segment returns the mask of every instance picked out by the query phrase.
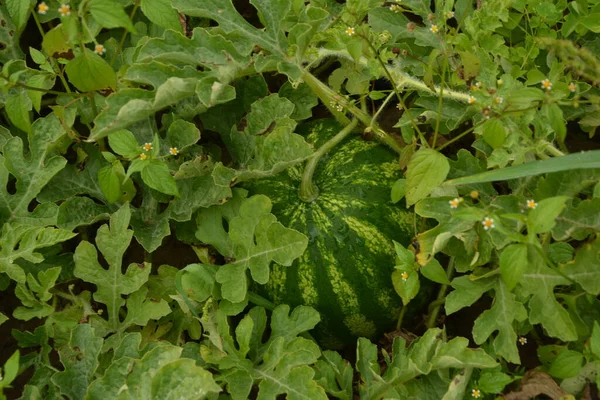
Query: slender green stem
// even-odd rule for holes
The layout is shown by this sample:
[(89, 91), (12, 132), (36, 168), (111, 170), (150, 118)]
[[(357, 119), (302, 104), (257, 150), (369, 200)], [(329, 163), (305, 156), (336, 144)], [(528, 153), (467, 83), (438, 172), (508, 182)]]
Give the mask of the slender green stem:
[(398, 317), (396, 326), (396, 330), (400, 330), (401, 328), (403, 319), (406, 313), (408, 308), (407, 305), (404, 305), (401, 310)]
[(349, 124), (340, 131), (337, 135), (321, 146), (315, 154), (307, 161), (299, 189), (299, 195), (300, 199), (307, 202), (311, 202), (318, 197), (319, 191), (318, 187), (313, 183), (313, 176), (317, 165), (323, 156), (340, 142), (351, 133), (358, 123), (358, 119), (353, 119)]
[(445, 60), (443, 65), (441, 78), (442, 78), (440, 87), (439, 88), (438, 109), (437, 116), (436, 127), (432, 144), (431, 148), (435, 148), (439, 131), (441, 120), (441, 116), (443, 105), (443, 99), (445, 80), (448, 63), (448, 58), (446, 57), (443, 59)]
[(82, 96), (81, 94), (77, 93), (72, 93), (50, 90), (48, 90), (27, 85), (19, 82), (10, 82), (8, 77), (4, 76), (5, 75), (0, 74), (0, 78), (8, 82), (9, 82), (9, 84), (17, 86), (27, 90), (42, 92), (49, 94), (60, 95), (78, 96)]
[(334, 91), (328, 86), (323, 83), (308, 71), (303, 71), (303, 80), (320, 99), (342, 125), (346, 125), (351, 121), (343, 113), (336, 110), (331, 106), (330, 102), (335, 102), (339, 104), (352, 114), (364, 125), (371, 128), (372, 131), (380, 141), (387, 145), (399, 154), (402, 149), (395, 139), (382, 129), (373, 121), (370, 115), (349, 102)]
[[(118, 50), (116, 51), (114, 56), (110, 64), (113, 65), (119, 55), (122, 53), (125, 42), (128, 32), (127, 28), (125, 28), (125, 30), (120, 40)], [(130, 14), (129, 18), (132, 22), (139, 6), (138, 2), (135, 2), (132, 10)]]
[(380, 106), (373, 117), (372, 118), (372, 124), (375, 123), (379, 115), (385, 108), (388, 102), (396, 95), (395, 92), (391, 92)]
[[(435, 302), (436, 304), (430, 314), (427, 323), (427, 327), (428, 329), (432, 328), (436, 326), (437, 320), (441, 306), (445, 301), (444, 301), (449, 285), (443, 284), (440, 288), (437, 298)], [(448, 264), (447, 273), (447, 277), (449, 281), (451, 280), (454, 272), (454, 257), (451, 257)]]

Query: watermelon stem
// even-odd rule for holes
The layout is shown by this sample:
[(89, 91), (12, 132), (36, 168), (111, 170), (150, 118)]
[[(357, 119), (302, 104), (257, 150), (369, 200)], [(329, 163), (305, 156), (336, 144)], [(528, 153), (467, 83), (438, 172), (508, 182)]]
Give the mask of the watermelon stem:
[(313, 176), (317, 165), (323, 156), (351, 133), (356, 127), (358, 123), (358, 119), (353, 119), (350, 123), (343, 128), (340, 132), (320, 147), (311, 157), (306, 164), (299, 189), (299, 197), (302, 201), (311, 202), (317, 198), (319, 194), (319, 190), (313, 181)]
[(268, 310), (273, 311), (275, 308), (275, 304), (254, 292), (248, 291), (247, 293), (248, 297), (248, 301), (256, 305), (264, 308)]

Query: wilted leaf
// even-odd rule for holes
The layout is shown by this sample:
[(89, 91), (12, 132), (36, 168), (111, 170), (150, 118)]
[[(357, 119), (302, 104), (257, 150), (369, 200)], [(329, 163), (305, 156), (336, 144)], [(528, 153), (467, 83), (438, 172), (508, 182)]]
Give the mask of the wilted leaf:
[(558, 385), (549, 375), (544, 372), (533, 370), (531, 370), (526, 372), (521, 382), (519, 390), (508, 393), (503, 395), (505, 400), (529, 400), (543, 394), (549, 397), (553, 400), (559, 400), (564, 398), (568, 393), (561, 389)]

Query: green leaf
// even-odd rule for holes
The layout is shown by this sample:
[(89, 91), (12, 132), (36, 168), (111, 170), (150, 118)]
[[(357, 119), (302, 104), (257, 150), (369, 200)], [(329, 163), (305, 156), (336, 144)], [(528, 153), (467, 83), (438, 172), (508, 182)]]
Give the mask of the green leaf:
[(153, 23), (166, 29), (171, 29), (179, 32), (183, 31), (179, 16), (176, 10), (171, 5), (171, 0), (141, 0), (140, 6), (143, 13)]
[(56, 54), (66, 53), (71, 49), (71, 45), (69, 44), (69, 40), (63, 24), (60, 24), (55, 27), (49, 30), (44, 36), (42, 43), (42, 48), (46, 54), (52, 56)]
[(220, 387), (214, 380), (211, 373), (196, 365), (194, 360), (182, 358), (164, 365), (153, 377), (151, 387), (153, 399), (167, 399), (198, 400), (207, 398), (211, 394), (216, 394), (221, 391)]
[(412, 267), (415, 262), (415, 256), (413, 252), (409, 250), (399, 243), (393, 240), (395, 251), (397, 256), (397, 260), (400, 266), (405, 267)]
[(128, 159), (136, 158), (141, 152), (141, 148), (132, 132), (127, 130), (120, 130), (110, 134), (108, 138), (109, 145), (114, 152)]
[(145, 184), (151, 188), (168, 195), (179, 196), (179, 192), (174, 178), (171, 174), (167, 165), (162, 162), (153, 160), (144, 167), (141, 171), (141, 176)]
[(6, 4), (7, 10), (12, 20), (15, 25), (17, 31), (22, 31), (26, 24), (31, 10), (31, 0), (6, 0)]
[(0, 238), (0, 272), (6, 273), (10, 278), (20, 283), (24, 283), (26, 279), (25, 271), (15, 262), (21, 258), (33, 263), (41, 263), (44, 259), (42, 255), (35, 250), (52, 246), (70, 239), (76, 235), (74, 233), (67, 231), (50, 227), (46, 228), (20, 224), (4, 224)]
[(485, 293), (493, 288), (496, 283), (494, 279), (486, 278), (487, 279), (470, 280), (468, 276), (462, 276), (454, 279), (452, 282), (453, 291), (447, 296), (445, 305), (446, 313), (449, 315), (463, 308), (471, 305), (481, 297)]
[(27, 274), (27, 284), (23, 283), (18, 283), (15, 289), (15, 294), (21, 301), (22, 306), (17, 307), (12, 315), (19, 320), (29, 320), (33, 318), (43, 318), (49, 316), (55, 309), (46, 303), (54, 296), (49, 292), (54, 286), (61, 271), (61, 267), (55, 267), (44, 271), (39, 271), (37, 280), (32, 274)]
[(60, 204), (57, 220), (57, 224), (61, 229), (65, 229), (71, 231), (80, 226), (86, 226), (102, 220), (108, 220), (113, 209), (113, 206), (107, 206), (99, 204), (90, 198), (86, 197), (73, 197)]
[(193, 124), (183, 120), (175, 120), (169, 127), (167, 134), (167, 141), (170, 147), (177, 148), (179, 152), (196, 143), (200, 138), (200, 130)]
[(30, 134), (31, 132), (31, 118), (30, 113), (33, 107), (33, 104), (30, 98), (26, 96), (24, 91), (20, 91), (20, 94), (14, 93), (9, 96), (4, 105), (8, 117), (10, 121), (14, 126), (23, 131)]
[(419, 292), (420, 287), (419, 274), (410, 266), (396, 266), (395, 270), (392, 274), (392, 282), (396, 291), (403, 301), (404, 306), (407, 306), (410, 301), (416, 297)]
[(598, 266), (600, 262), (600, 239), (596, 238), (593, 242), (585, 243), (577, 250), (575, 258), (572, 262), (565, 264), (560, 267), (562, 273), (580, 284), (585, 291), (595, 296), (600, 295), (600, 270)]
[(95, 336), (94, 331), (90, 324), (78, 324), (71, 332), (71, 336), (69, 342), (58, 349), (60, 360), (64, 367), (64, 371), (56, 372), (52, 377), (52, 383), (57, 386), (62, 394), (72, 399), (84, 399), (88, 386), (93, 379), (94, 373), (98, 364), (98, 357), (101, 351), (103, 339)]
[(513, 380), (510, 376), (502, 372), (498, 371), (490, 372), (485, 370), (480, 376), (478, 383), (478, 388), (482, 391), (488, 393), (501, 393), (507, 385), (511, 383)]
[(552, 229), (552, 236), (557, 240), (566, 240), (570, 237), (579, 240), (584, 240), (590, 235), (600, 231), (600, 199), (599, 197), (586, 200), (576, 203), (571, 200), (568, 201), (565, 209), (556, 219), (556, 224)]
[(514, 328), (514, 320), (521, 322), (527, 318), (527, 312), (523, 304), (515, 299), (515, 295), (511, 293), (503, 282), (498, 280), (495, 285), (495, 299), (491, 308), (485, 311), (477, 318), (473, 327), (473, 336), (475, 343), (479, 345), (486, 341), (494, 331), (498, 330), (498, 334), (493, 341), (494, 348), (496, 353), (508, 361), (513, 363), (520, 364), (520, 359), (517, 347), (517, 334)]
[(565, 207), (565, 203), (569, 198), (565, 196), (559, 196), (555, 197), (544, 199), (539, 202), (536, 208), (530, 211), (527, 219), (528, 233), (537, 234), (548, 232), (555, 226), (555, 220)]
[[(121, 187), (123, 178), (124, 178), (123, 174), (119, 174), (119, 167), (112, 165), (103, 168), (98, 171), (98, 183), (108, 203), (115, 203), (120, 199), (122, 195), (122, 191)], [(117, 160), (117, 164), (121, 165)]]
[[(80, 91), (85, 92), (109, 88), (116, 90), (117, 80), (115, 72), (107, 62), (103, 58), (86, 48), (83, 52), (78, 55), (66, 65), (65, 70), (71, 83)], [(102, 2), (105, 0), (100, 0), (97, 2)]]
[(19, 374), (19, 367), (20, 353), (17, 349), (9, 358), (5, 363), (3, 368), (2, 375), (2, 379), (0, 382), (0, 388), (5, 388), (10, 387), (10, 385)]
[(136, 239), (144, 248), (146, 252), (151, 253), (160, 246), (164, 238), (168, 236), (171, 232), (169, 225), (170, 211), (166, 210), (161, 213), (159, 211), (161, 207), (159, 203), (154, 197), (148, 187), (144, 187), (143, 192), (142, 203), (140, 207), (133, 210), (131, 222), (131, 226), (134, 231), (134, 235)]
[(450, 281), (448, 280), (447, 273), (438, 261), (433, 257), (427, 264), (420, 269), (420, 272), (428, 279), (434, 282), (442, 284), (450, 285)]
[(437, 187), (444, 181), (450, 169), (448, 161), (445, 156), (432, 149), (423, 148), (415, 152), (408, 164), (406, 175), (407, 181), (407, 190), (406, 195), (407, 205), (409, 206), (426, 197)]
[(600, 168), (600, 150), (590, 151), (566, 155), (545, 160), (540, 160), (518, 165), (459, 178), (446, 181), (443, 185), (459, 185), (507, 180), (538, 175), (546, 173), (579, 169)]
[[(196, 237), (203, 242), (215, 246), (220, 253), (235, 260), (219, 268), (216, 277), (217, 281), (222, 284), (222, 292), (223, 298), (235, 303), (243, 300), (246, 295), (247, 285), (247, 270), (250, 270), (253, 280), (262, 284), (267, 283), (269, 276), (269, 267), (272, 261), (284, 266), (290, 266), (294, 260), (303, 254), (308, 243), (307, 237), (299, 232), (285, 227), (280, 223), (276, 221), (276, 217), (270, 213), (272, 205), (267, 196), (257, 195), (245, 199), (248, 192), (237, 190), (234, 193), (234, 199), (219, 207), (214, 206), (198, 212)], [(226, 232), (223, 227), (223, 220), (227, 221), (229, 228)]]
[(131, 21), (123, 9), (120, 3), (112, 0), (90, 0), (88, 3), (88, 8), (91, 14), (97, 23), (106, 28), (114, 28), (123, 27), (132, 33), (137, 33)]
[(503, 280), (509, 291), (512, 291), (519, 282), (527, 268), (528, 263), (527, 254), (527, 244), (514, 244), (503, 249), (500, 258), (500, 272)]
[(318, 360), (313, 367), (315, 371), (315, 381), (330, 395), (341, 400), (352, 400), (353, 396), (353, 378), (354, 370), (348, 361), (343, 359), (337, 352), (327, 350), (322, 353), (322, 358)]
[(115, 331), (119, 328), (120, 322), (119, 316), (120, 308), (126, 303), (122, 296), (130, 294), (138, 290), (148, 279), (151, 267), (147, 264), (137, 264), (133, 263), (128, 266), (124, 275), (122, 271), (122, 258), (132, 239), (133, 231), (127, 229), (130, 219), (130, 210), (129, 205), (125, 203), (110, 219), (110, 227), (105, 224), (99, 228), (96, 238), (96, 243), (109, 266), (107, 270), (99, 264), (96, 248), (90, 242), (82, 241), (77, 247), (74, 255), (75, 265), (74, 276), (96, 285), (97, 289), (94, 295), (94, 300), (107, 305), (109, 328)]
[(541, 113), (545, 115), (549, 122), (559, 142), (564, 142), (567, 133), (567, 129), (566, 122), (563, 116), (563, 112), (559, 105), (555, 103), (550, 104), (542, 106)]
[(406, 179), (398, 179), (394, 184), (392, 187), (391, 192), (391, 199), (393, 203), (396, 203), (400, 201), (405, 196), (406, 192)]
[[(3, 156), (0, 156), (0, 187), (4, 188), (0, 192), (0, 219), (3, 223), (10, 222), (22, 222), (34, 225), (54, 225), (58, 207), (54, 204), (39, 204), (32, 213), (28, 212), (28, 207), (45, 185), (65, 166), (66, 160), (59, 156), (53, 156), (52, 145), (66, 133), (55, 115), (51, 114), (47, 117), (36, 120), (32, 127), (32, 133), (29, 137), (29, 155), (24, 157), (23, 141), (18, 137), (12, 137), (7, 141), (2, 150)], [(13, 195), (6, 190), (9, 178), (9, 174), (16, 178), (16, 191)]]
[(281, 98), (286, 98), (294, 104), (294, 110), (290, 117), (295, 120), (305, 120), (313, 116), (312, 110), (318, 103), (318, 98), (307, 84), (303, 83), (296, 87), (295, 87), (289, 82), (285, 82), (280, 88), (278, 93)]
[(556, 271), (547, 266), (541, 256), (536, 252), (528, 252), (529, 266), (520, 283), (526, 295), (532, 296), (528, 303), (529, 311), (529, 321), (533, 324), (541, 323), (549, 336), (558, 338), (564, 341), (571, 341), (577, 339), (576, 329), (566, 309), (556, 299), (554, 293), (554, 288), (559, 285), (569, 285), (572, 283)]
[(498, 148), (502, 147), (506, 138), (506, 130), (501, 120), (499, 119), (492, 119), (485, 122), (482, 127), (482, 134), (485, 141), (493, 148)]
[(584, 359), (582, 354), (578, 352), (570, 350), (566, 350), (560, 354), (556, 358), (552, 363), (548, 372), (552, 376), (559, 379), (566, 379), (578, 375), (580, 370), (581, 370)]

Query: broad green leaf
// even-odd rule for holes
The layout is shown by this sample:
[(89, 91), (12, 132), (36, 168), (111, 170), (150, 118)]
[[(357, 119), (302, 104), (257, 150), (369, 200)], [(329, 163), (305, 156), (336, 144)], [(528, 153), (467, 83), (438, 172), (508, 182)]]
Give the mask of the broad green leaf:
[(179, 152), (196, 143), (200, 138), (200, 131), (195, 125), (189, 122), (181, 120), (175, 120), (169, 127), (167, 134), (167, 142), (171, 148), (176, 148)]
[(163, 299), (156, 300), (146, 297), (148, 290), (146, 287), (142, 287), (142, 288), (128, 296), (126, 303), (127, 314), (120, 326), (120, 330), (123, 331), (134, 325), (145, 327), (150, 319), (157, 320), (171, 313), (171, 309), (168, 303)]
[(6, 7), (0, 7), (0, 19), (5, 22), (0, 25), (0, 41), (6, 45), (0, 51), (0, 63), (3, 64), (10, 62), (12, 60), (24, 59), (25, 56), (21, 49), (19, 41), (20, 37), (20, 33), (15, 33), (16, 27), (11, 18)]
[(555, 242), (550, 245), (548, 249), (548, 255), (551, 261), (558, 264), (562, 263), (566, 263), (573, 260), (574, 255), (575, 251), (572, 245), (568, 243), (562, 242)]
[(380, 373), (380, 367), (377, 361), (378, 355), (378, 351), (377, 346), (367, 339), (365, 338), (358, 338), (356, 357), (357, 357), (356, 364), (356, 369), (361, 375), (363, 381), (367, 384), (373, 382)]
[(58, 53), (59, 54), (68, 52), (71, 48), (67, 34), (65, 28), (63, 24), (60, 24), (55, 27), (49, 30), (44, 36), (42, 43), (42, 48), (48, 55), (52, 56)]
[(87, 388), (93, 379), (94, 374), (96, 369), (103, 342), (102, 338), (96, 337), (93, 328), (88, 324), (78, 324), (71, 332), (69, 343), (58, 349), (60, 360), (64, 367), (64, 371), (59, 371), (52, 376), (52, 383), (57, 386), (62, 394), (72, 399), (84, 399)]
[(36, 251), (39, 249), (49, 247), (67, 240), (75, 236), (75, 234), (67, 231), (50, 227), (47, 228), (21, 224), (4, 224), (0, 238), (0, 272), (6, 273), (10, 278), (20, 283), (25, 283), (26, 279), (25, 271), (15, 262), (21, 258), (33, 263), (41, 263), (44, 259), (42, 255)]
[(554, 287), (561, 285), (569, 285), (572, 283), (556, 271), (548, 267), (537, 252), (528, 252), (529, 266), (520, 283), (526, 294), (533, 295), (528, 303), (529, 313), (529, 321), (533, 324), (541, 323), (549, 336), (558, 338), (564, 341), (570, 341), (578, 339), (575, 327), (567, 311), (562, 304), (557, 301), (554, 294)]
[(408, 206), (415, 204), (418, 201), (428, 196), (430, 192), (442, 183), (446, 177), (450, 169), (448, 161), (445, 156), (432, 149), (422, 148), (415, 153), (409, 162), (406, 174), (407, 182), (406, 200)]
[(83, 144), (82, 149), (86, 154), (85, 165), (83, 170), (72, 164), (67, 164), (66, 167), (53, 177), (37, 197), (37, 200), (43, 203), (60, 201), (78, 195), (87, 195), (103, 202), (107, 202), (98, 183), (98, 171), (105, 166), (109, 165), (107, 161), (103, 158), (96, 145), (89, 144)]
[[(217, 281), (222, 284), (222, 294), (224, 298), (232, 302), (241, 302), (246, 295), (247, 285), (247, 270), (250, 270), (253, 280), (262, 284), (268, 281), (270, 264), (274, 261), (283, 266), (289, 266), (298, 257), (303, 254), (308, 242), (307, 237), (299, 232), (285, 227), (277, 221), (274, 215), (270, 213), (272, 206), (270, 200), (265, 196), (259, 194), (246, 199), (247, 192), (238, 190), (234, 192), (238, 201), (231, 201), (219, 207), (214, 206), (199, 212), (197, 220), (198, 229), (195, 236), (203, 242), (215, 246), (222, 255), (232, 258), (233, 262), (220, 267), (216, 276)], [(228, 222), (228, 232), (223, 227), (223, 218)]]
[(168, 167), (165, 163), (158, 161), (150, 161), (141, 171), (141, 175), (143, 182), (151, 188), (168, 195), (179, 196), (179, 192), (174, 178), (171, 174)]
[(184, 79), (175, 77), (171, 77), (154, 92), (140, 89), (123, 89), (109, 96), (107, 100), (107, 108), (100, 112), (94, 121), (94, 126), (88, 140), (93, 141), (97, 140), (106, 136), (110, 133), (128, 127), (136, 122), (147, 118), (163, 108), (169, 106), (194, 94), (197, 81), (196, 79)]
[(553, 130), (556, 137), (560, 142), (564, 142), (567, 133), (567, 129), (566, 122), (564, 119), (563, 112), (559, 105), (554, 103), (542, 106), (541, 112), (545, 115), (549, 122)]
[(148, 253), (151, 253), (160, 246), (164, 238), (168, 236), (171, 232), (169, 225), (170, 211), (168, 210), (159, 213), (160, 205), (146, 186), (144, 188), (141, 207), (133, 209), (131, 223), (134, 233), (136, 239)]
[(133, 24), (119, 2), (111, 0), (90, 0), (88, 3), (89, 11), (97, 23), (106, 28), (114, 28), (123, 27), (132, 33), (136, 32)]
[(490, 372), (485, 370), (480, 376), (478, 383), (478, 388), (487, 393), (499, 393), (503, 392), (504, 388), (514, 380), (508, 375), (502, 372), (498, 371)]
[[(98, 172), (98, 183), (108, 203), (115, 203), (121, 198), (122, 192), (121, 185), (122, 187), (122, 181), (124, 177), (124, 173), (120, 176), (119, 172), (119, 168), (113, 165), (112, 165), (101, 168)], [(118, 161), (116, 162), (120, 165)]]
[(406, 179), (398, 179), (394, 184), (392, 187), (391, 192), (391, 199), (393, 203), (395, 203), (399, 202), (403, 197), (404, 199), (406, 192)]
[(431, 360), (432, 370), (451, 368), (477, 368), (481, 369), (497, 367), (496, 361), (482, 349), (475, 349), (469, 348), (469, 344), (468, 339), (461, 337), (457, 337), (437, 347), (434, 355)]
[(83, 52), (78, 55), (66, 65), (65, 70), (71, 83), (79, 90), (83, 92), (88, 92), (107, 88), (116, 89), (117, 80), (115, 72), (112, 68), (103, 58), (86, 48)]
[(392, 274), (392, 281), (394, 288), (402, 300), (405, 307), (409, 304), (410, 301), (416, 297), (419, 292), (420, 286), (419, 274), (410, 266), (396, 266), (395, 270)]
[(152, 399), (170, 399), (193, 400), (199, 400), (207, 398), (209, 394), (215, 394), (221, 391), (220, 387), (214, 380), (211, 373), (196, 365), (195, 360), (182, 358), (164, 365), (153, 377), (151, 385), (152, 395)]
[(130, 294), (138, 290), (147, 280), (150, 273), (150, 266), (146, 264), (137, 264), (133, 263), (128, 266), (124, 274), (122, 272), (122, 258), (132, 239), (133, 231), (127, 229), (131, 215), (129, 205), (125, 203), (110, 219), (110, 227), (104, 224), (99, 228), (96, 238), (96, 243), (109, 266), (107, 270), (99, 264), (96, 248), (90, 243), (83, 240), (76, 249), (74, 257), (75, 261), (75, 276), (96, 285), (97, 289), (94, 295), (94, 300), (106, 305), (108, 312), (108, 322), (110, 329), (115, 331), (119, 328), (120, 322), (119, 314), (121, 307), (126, 303), (122, 296)]
[[(36, 225), (55, 225), (57, 208), (56, 204), (39, 204), (32, 213), (28, 212), (28, 207), (45, 185), (65, 166), (66, 160), (59, 156), (52, 155), (52, 144), (58, 140), (66, 133), (55, 115), (51, 114), (47, 117), (36, 120), (32, 127), (32, 133), (29, 138), (29, 153), (27, 157), (24, 156), (23, 141), (18, 137), (13, 137), (7, 141), (2, 150), (2, 156), (0, 156), (0, 187), (4, 188), (0, 192), (0, 223), (15, 222), (21, 222)], [(13, 195), (6, 190), (9, 178), (9, 174), (16, 178), (16, 191)]]
[(348, 361), (343, 359), (337, 352), (327, 350), (322, 353), (322, 358), (318, 360), (313, 367), (315, 371), (315, 379), (321, 387), (323, 387), (328, 394), (340, 400), (352, 400), (353, 396), (353, 378), (354, 370)]
[(462, 276), (457, 278), (453, 279), (452, 284), (454, 291), (450, 292), (446, 299), (445, 307), (447, 315), (449, 315), (463, 308), (471, 305), (481, 297), (485, 293), (495, 287), (496, 281), (490, 278), (474, 280), (470, 280), (468, 276)]
[(555, 220), (565, 207), (565, 203), (569, 198), (565, 196), (559, 196), (545, 199), (540, 201), (536, 208), (530, 211), (527, 220), (528, 232), (535, 234), (539, 234), (549, 232), (555, 225)]
[(510, 292), (512, 291), (521, 279), (527, 268), (528, 263), (527, 254), (528, 249), (526, 244), (513, 244), (503, 249), (500, 258), (500, 272), (504, 283)]
[(506, 130), (501, 120), (499, 119), (492, 119), (485, 122), (482, 127), (482, 134), (485, 141), (493, 148), (498, 148), (502, 147), (506, 138)]
[(296, 87), (295, 87), (289, 82), (285, 82), (280, 88), (278, 93), (281, 98), (286, 98), (294, 104), (294, 110), (290, 117), (295, 120), (302, 120), (310, 118), (313, 115), (312, 110), (318, 103), (318, 98), (307, 84), (303, 83)]
[(150, 21), (166, 29), (171, 29), (180, 32), (183, 30), (177, 11), (171, 6), (170, 0), (141, 0), (140, 6), (143, 13)]
[(224, 184), (216, 182), (212, 175), (207, 176), (202, 176), (191, 178), (178, 180), (178, 188), (180, 193), (180, 197), (176, 198), (170, 202), (168, 209), (171, 218), (180, 222), (188, 221), (192, 218), (192, 214), (201, 207), (207, 207), (222, 204), (232, 196), (232, 190), (228, 182)]
[(28, 321), (33, 318), (44, 318), (51, 314), (54, 310), (52, 306), (46, 303), (54, 296), (48, 291), (53, 288), (60, 273), (61, 267), (55, 267), (38, 273), (37, 279), (31, 274), (27, 274), (27, 284), (23, 283), (18, 283), (15, 289), (15, 294), (21, 301), (22, 306), (17, 307), (13, 314), (15, 318)]
[(17, 31), (22, 31), (26, 24), (31, 10), (31, 0), (6, 0), (6, 7), (9, 14), (12, 20), (15, 25)]
[(515, 295), (511, 293), (502, 281), (497, 280), (494, 288), (495, 294), (494, 302), (491, 308), (485, 311), (477, 318), (473, 327), (473, 336), (475, 343), (480, 345), (488, 339), (493, 332), (497, 330), (498, 334), (493, 341), (494, 348), (496, 353), (508, 361), (513, 363), (520, 364), (520, 359), (517, 347), (517, 334), (514, 328), (514, 321), (523, 322), (527, 317), (527, 312), (523, 304), (515, 299)]
[(99, 204), (87, 197), (73, 197), (60, 204), (57, 220), (57, 225), (62, 229), (70, 230), (71, 231), (80, 226), (86, 226), (102, 220), (108, 220), (111, 212), (113, 212), (116, 206), (108, 206)]
[(518, 165), (459, 178), (446, 181), (443, 185), (459, 185), (507, 180), (537, 175), (554, 172), (581, 169), (600, 168), (600, 150), (596, 150), (566, 155), (545, 160), (540, 160)]
[(130, 131), (126, 130), (120, 130), (110, 134), (108, 138), (109, 145), (114, 152), (128, 159), (136, 158), (142, 151), (141, 147), (138, 143), (136, 138)]
[(589, 235), (600, 231), (600, 198), (593, 198), (576, 203), (571, 200), (568, 201), (565, 209), (556, 219), (556, 224), (552, 229), (552, 236), (557, 240), (566, 240), (570, 237), (579, 240), (585, 240)]
[(420, 272), (428, 279), (434, 282), (441, 284), (450, 285), (450, 281), (448, 279), (447, 273), (438, 261), (433, 257), (427, 264), (420, 269)]
[(576, 376), (582, 368), (584, 359), (582, 354), (578, 352), (570, 350), (566, 350), (560, 354), (556, 358), (552, 363), (548, 371), (549, 375), (559, 379), (564, 379)]
[(19, 129), (31, 135), (31, 117), (30, 113), (33, 107), (33, 103), (29, 97), (25, 95), (25, 90), (11, 93), (5, 103), (4, 106), (7, 116), (12, 124)]
[(577, 250), (574, 261), (564, 264), (560, 268), (562, 273), (580, 284), (585, 291), (595, 296), (600, 295), (600, 268), (597, 267), (600, 265), (600, 239), (596, 238), (593, 242), (585, 243)]
[(406, 248), (401, 244), (395, 241), (393, 241), (396, 254), (398, 263), (399, 261), (399, 266), (404, 267), (412, 267), (415, 262), (415, 257), (414, 253)]
[(18, 375), (19, 374), (20, 354), (19, 350), (16, 350), (8, 359), (5, 363), (2, 369), (2, 379), (0, 382), (0, 389), (10, 387), (11, 384)]

